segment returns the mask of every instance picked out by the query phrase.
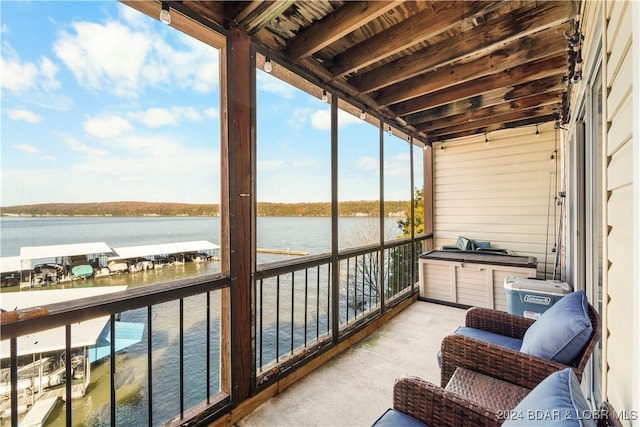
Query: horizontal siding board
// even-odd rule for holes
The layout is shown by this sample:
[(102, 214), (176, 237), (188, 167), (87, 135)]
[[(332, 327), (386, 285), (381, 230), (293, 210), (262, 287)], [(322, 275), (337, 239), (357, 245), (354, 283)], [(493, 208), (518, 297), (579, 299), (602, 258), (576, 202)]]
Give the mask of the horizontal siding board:
[(632, 18), (631, 13), (627, 13), (628, 9), (628, 1), (622, 1), (615, 3), (607, 30), (607, 52), (609, 52), (609, 57), (607, 63), (607, 76), (606, 74), (607, 87), (611, 87), (616, 79), (625, 57), (629, 51), (632, 40)]
[(612, 122), (617, 115), (618, 115), (620, 107), (631, 97), (632, 89), (632, 55), (626, 55), (616, 79), (610, 87), (609, 93), (607, 97), (607, 120)]
[(588, 1), (582, 3), (584, 8), (583, 13), (584, 19), (580, 20), (581, 27), (580, 29), (585, 38), (583, 42), (582, 49), (583, 55), (585, 62), (582, 69), (587, 70), (591, 69), (593, 62), (597, 59), (585, 54), (585, 52), (591, 52), (592, 45), (597, 44), (599, 40), (596, 38), (600, 35), (598, 32), (598, 17), (601, 11), (602, 6), (600, 1)]
[[(434, 225), (435, 247), (454, 243), (458, 236), (493, 242), (492, 246), (510, 250), (517, 255), (535, 256), (538, 260), (540, 272), (545, 270), (543, 263), (546, 257), (548, 272), (554, 257), (550, 251), (556, 238), (559, 210), (553, 197), (560, 184), (555, 175), (555, 164), (550, 161), (551, 155), (560, 142), (552, 123), (539, 126), (542, 135), (536, 140), (534, 126), (493, 132), (488, 134), (489, 144), (484, 144), (484, 135), (463, 140), (445, 142), (445, 150), (434, 149)], [(487, 284), (485, 291), (495, 293), (496, 289)]]
[[(620, 238), (619, 233), (622, 235), (627, 234), (632, 235), (633, 229), (633, 204), (632, 199), (628, 197), (632, 192), (630, 187), (626, 187), (622, 189), (614, 192), (607, 206), (607, 222), (611, 229), (609, 236), (610, 240), (614, 236)], [(632, 240), (624, 240), (627, 245), (620, 249), (624, 252), (630, 252), (629, 249), (633, 247)], [(622, 241), (611, 241), (608, 243), (613, 243), (620, 244)], [(610, 247), (609, 252), (615, 251), (616, 247)]]
[[(627, 143), (611, 157), (609, 165), (607, 169), (607, 188), (609, 191), (627, 186), (631, 184), (633, 179), (633, 164), (634, 160), (633, 155), (633, 147), (631, 143)], [(631, 200), (631, 194), (628, 194), (629, 200)], [(630, 205), (628, 209), (632, 209)]]
[(607, 239), (609, 243), (607, 255), (610, 264), (627, 272), (626, 282), (629, 282), (630, 275), (633, 270), (633, 252), (628, 249), (633, 247), (632, 232), (631, 228), (627, 229), (627, 228), (618, 227), (611, 230)]
[(633, 109), (631, 97), (629, 97), (623, 105), (619, 107), (617, 115), (612, 118), (612, 122), (608, 131), (607, 138), (608, 142), (607, 147), (607, 155), (611, 156), (624, 144), (631, 140), (633, 129)]

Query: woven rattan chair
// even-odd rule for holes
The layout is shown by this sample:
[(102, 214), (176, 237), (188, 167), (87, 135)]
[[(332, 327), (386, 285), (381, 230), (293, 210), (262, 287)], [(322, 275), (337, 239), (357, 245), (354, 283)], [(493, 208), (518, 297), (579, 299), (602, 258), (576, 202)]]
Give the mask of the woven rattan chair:
[[(591, 354), (600, 337), (601, 329), (600, 317), (593, 307), (589, 303), (588, 310), (593, 329), (587, 344), (571, 364), (566, 365), (537, 357), (518, 351), (459, 334), (452, 334), (445, 337), (441, 345), (441, 384), (443, 388), (449, 381), (458, 366), (494, 377), (531, 389), (553, 372), (563, 369), (568, 366), (572, 367), (577, 377), (581, 379), (582, 373)], [(522, 340), (527, 329), (536, 321), (530, 319), (496, 310), (475, 307), (468, 310), (466, 314), (465, 326), (487, 331)]]
[[(393, 395), (393, 408), (431, 427), (450, 426), (462, 427), (469, 426), (499, 426), (503, 424), (505, 417), (515, 407), (507, 405), (499, 412), (475, 404), (471, 400), (456, 393), (435, 385), (418, 377), (405, 375), (395, 380)], [(615, 417), (616, 413), (606, 400), (601, 405), (598, 411), (581, 414), (583, 416), (591, 415), (598, 427), (622, 427), (621, 422)], [(500, 390), (491, 389), (483, 392), (495, 394), (495, 398), (499, 399), (501, 395)], [(564, 409), (557, 414), (565, 414)], [(544, 419), (539, 423), (544, 425)]]
[(502, 422), (496, 413), (486, 408), (481, 407), (470, 400), (456, 393), (448, 391), (418, 377), (405, 375), (397, 379), (394, 384), (393, 395), (393, 405), (394, 409), (409, 415), (417, 420), (430, 426), (449, 426), (453, 427), (470, 426), (500, 426)]

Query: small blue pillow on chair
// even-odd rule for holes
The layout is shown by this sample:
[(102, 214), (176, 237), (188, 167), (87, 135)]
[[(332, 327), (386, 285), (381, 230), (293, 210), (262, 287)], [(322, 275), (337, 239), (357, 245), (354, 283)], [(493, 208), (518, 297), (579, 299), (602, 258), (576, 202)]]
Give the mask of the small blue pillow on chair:
[(521, 351), (534, 356), (568, 365), (572, 363), (589, 341), (593, 328), (588, 311), (588, 303), (584, 291), (580, 290), (566, 295), (541, 315), (539, 319), (529, 327), (524, 336)]
[(506, 420), (502, 427), (540, 426), (549, 427), (561, 426), (566, 427), (596, 427), (596, 422), (585, 398), (581, 391), (579, 382), (571, 368), (567, 368), (550, 375), (535, 387), (513, 410), (505, 410), (503, 415)]

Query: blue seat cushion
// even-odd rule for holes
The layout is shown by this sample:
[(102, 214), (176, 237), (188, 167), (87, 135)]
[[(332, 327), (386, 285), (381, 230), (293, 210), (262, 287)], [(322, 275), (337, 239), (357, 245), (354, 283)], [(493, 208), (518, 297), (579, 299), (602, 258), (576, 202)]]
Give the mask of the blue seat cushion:
[[(480, 340), (505, 347), (518, 351), (520, 351), (522, 344), (522, 340), (510, 337), (479, 329), (463, 326), (457, 328), (454, 332), (456, 334), (462, 335)], [(438, 364), (441, 368), (441, 352), (438, 352), (437, 357)]]
[(377, 419), (372, 426), (379, 427), (425, 427), (425, 424), (402, 412), (391, 408), (389, 408), (384, 412), (382, 416)]
[(506, 410), (500, 414), (505, 420), (503, 427), (526, 426), (565, 427), (596, 427), (595, 418), (580, 388), (580, 384), (571, 368), (567, 368), (550, 375), (535, 387), (513, 410)]
[(526, 330), (520, 351), (531, 355), (565, 364), (571, 364), (588, 342), (593, 330), (588, 311), (588, 303), (584, 291), (580, 290), (566, 295), (541, 315), (539, 319)]

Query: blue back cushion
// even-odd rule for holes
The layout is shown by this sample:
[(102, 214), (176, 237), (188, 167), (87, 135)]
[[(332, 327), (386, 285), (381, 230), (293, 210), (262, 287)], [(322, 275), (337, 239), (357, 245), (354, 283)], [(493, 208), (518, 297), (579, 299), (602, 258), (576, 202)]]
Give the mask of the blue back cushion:
[(580, 385), (572, 369), (567, 368), (550, 375), (531, 391), (514, 409), (500, 414), (505, 421), (503, 427), (525, 426), (566, 427), (596, 427), (594, 414), (590, 409), (580, 389)]
[(571, 364), (588, 342), (593, 329), (588, 312), (588, 305), (585, 292), (581, 290), (566, 295), (541, 315), (539, 319), (527, 330), (523, 338), (522, 346), (520, 350), (531, 355), (565, 364)]

